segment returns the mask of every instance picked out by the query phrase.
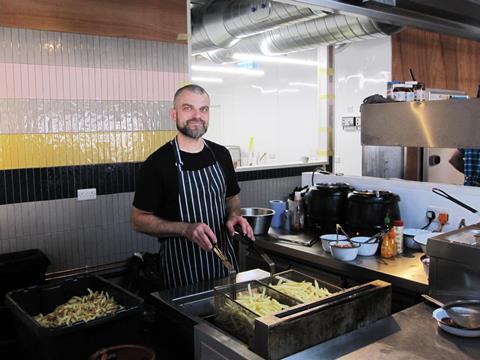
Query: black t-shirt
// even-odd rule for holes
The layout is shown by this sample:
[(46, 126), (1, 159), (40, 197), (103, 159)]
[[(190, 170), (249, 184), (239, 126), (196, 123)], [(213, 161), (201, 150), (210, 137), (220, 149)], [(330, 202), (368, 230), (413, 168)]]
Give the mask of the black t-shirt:
[[(151, 212), (164, 219), (172, 221), (180, 221), (180, 214), (178, 200), (178, 176), (175, 164), (174, 145), (169, 142), (161, 147), (147, 158), (141, 168), (137, 179), (135, 195), (133, 205), (140, 210)], [(198, 170), (213, 165), (216, 159), (222, 168), (226, 183), (226, 198), (237, 195), (240, 191), (236, 178), (232, 160), (230, 154), (226, 148), (210, 141), (205, 140), (209, 147), (205, 146), (201, 152), (195, 153), (180, 152), (184, 170)], [(214, 153), (215, 157), (211, 154)]]

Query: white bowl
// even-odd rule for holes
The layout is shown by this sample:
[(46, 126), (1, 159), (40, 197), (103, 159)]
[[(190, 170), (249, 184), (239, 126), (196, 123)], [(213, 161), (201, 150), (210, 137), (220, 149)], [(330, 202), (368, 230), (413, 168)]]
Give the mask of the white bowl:
[(357, 236), (359, 237), (355, 237), (351, 238), (352, 242), (361, 244), (360, 245), (360, 249), (359, 247), (358, 255), (363, 256), (370, 256), (374, 255), (377, 251), (379, 245), (379, 241), (375, 239), (375, 242), (369, 243), (364, 243), (371, 237), (363, 236)]
[(320, 238), (322, 243), (322, 247), (324, 251), (330, 253), (331, 251), (330, 246), (330, 242), (333, 242), (339, 240), (346, 240), (347, 238), (346, 236), (339, 234), (337, 239), (337, 235), (335, 234), (323, 234), (325, 235), (321, 235)]
[(416, 250), (420, 250), (421, 248), (420, 244), (419, 244), (414, 241), (414, 237), (419, 234), (424, 234), (431, 233), (431, 231), (422, 229), (412, 228), (405, 228), (403, 231), (403, 235), (405, 246), (408, 248)]
[(442, 234), (443, 233), (437, 232), (435, 233), (433, 233), (419, 234), (414, 237), (414, 241), (420, 245), (423, 252), (426, 253), (426, 248), (429, 238)]
[(343, 240), (341, 241), (335, 242), (331, 242), (330, 244), (331, 250), (333, 257), (339, 260), (344, 261), (350, 261), (354, 260), (357, 256), (360, 248), (360, 244), (355, 244), (354, 242), (354, 247), (340, 247), (337, 245), (350, 245), (350, 241)]

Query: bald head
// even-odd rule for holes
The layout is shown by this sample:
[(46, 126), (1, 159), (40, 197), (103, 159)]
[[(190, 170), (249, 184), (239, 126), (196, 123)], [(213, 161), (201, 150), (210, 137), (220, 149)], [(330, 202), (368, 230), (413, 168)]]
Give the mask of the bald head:
[(202, 95), (206, 94), (209, 99), (209, 95), (206, 90), (202, 87), (198, 85), (194, 84), (190, 84), (184, 86), (180, 88), (176, 91), (174, 96), (173, 103), (174, 108), (176, 108), (178, 99), (183, 92), (187, 91), (201, 95)]

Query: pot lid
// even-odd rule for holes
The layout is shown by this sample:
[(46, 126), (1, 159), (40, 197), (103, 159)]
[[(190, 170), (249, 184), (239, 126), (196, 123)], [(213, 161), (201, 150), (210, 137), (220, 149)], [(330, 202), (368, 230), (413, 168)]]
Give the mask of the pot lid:
[(349, 199), (356, 200), (371, 202), (396, 202), (400, 200), (400, 197), (396, 194), (389, 191), (383, 190), (364, 190), (360, 191), (354, 191), (349, 195)]
[(347, 183), (318, 183), (316, 184), (310, 188), (310, 191), (316, 191), (329, 192), (345, 191), (349, 191), (353, 190), (353, 187)]

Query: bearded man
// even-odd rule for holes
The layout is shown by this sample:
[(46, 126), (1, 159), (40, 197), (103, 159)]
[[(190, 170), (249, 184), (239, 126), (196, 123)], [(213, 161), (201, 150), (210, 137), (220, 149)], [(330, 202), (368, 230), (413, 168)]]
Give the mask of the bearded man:
[(253, 232), (247, 221), (241, 215), (239, 194), (240, 190), (235, 175), (231, 156), (226, 148), (213, 142), (203, 139), (209, 124), (210, 97), (206, 91), (198, 85), (190, 84), (176, 90), (170, 117), (175, 121), (178, 132), (175, 138), (161, 147), (148, 157), (142, 166), (138, 177), (131, 218), (134, 230), (157, 237), (160, 245), (158, 265), (164, 288), (176, 287), (228, 276), (228, 272), (221, 262), (211, 251), (214, 244), (218, 244), (221, 250), (238, 271), (238, 264), (231, 236), (234, 232), (234, 226), (240, 226), (242, 230), (249, 238), (253, 239)]

